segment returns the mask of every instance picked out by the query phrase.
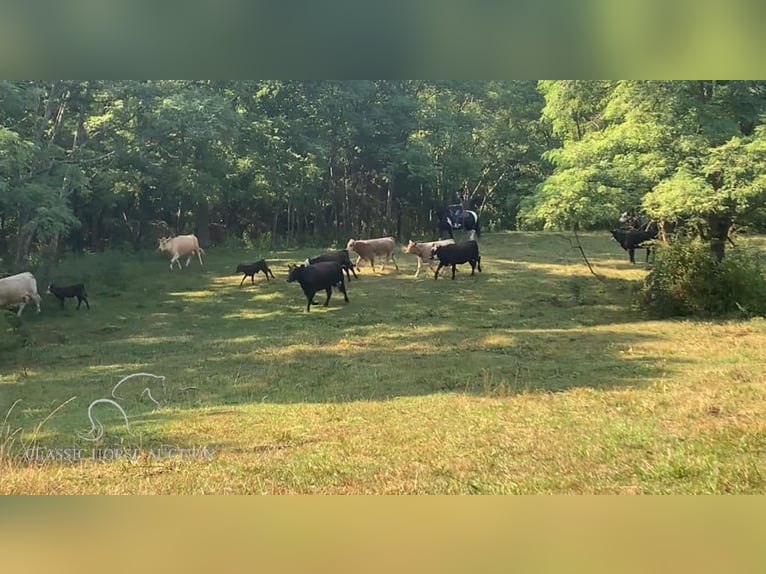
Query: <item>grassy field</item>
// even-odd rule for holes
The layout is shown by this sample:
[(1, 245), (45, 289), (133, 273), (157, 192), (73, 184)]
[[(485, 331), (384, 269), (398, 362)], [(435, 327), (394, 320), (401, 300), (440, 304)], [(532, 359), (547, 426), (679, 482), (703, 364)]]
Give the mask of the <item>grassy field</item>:
[[(374, 272), (363, 266), (360, 279), (349, 284), (349, 305), (335, 292), (329, 306), (304, 311), (305, 299), (297, 284), (286, 284), (286, 264), (320, 252), (320, 248), (271, 253), (209, 249), (205, 265), (172, 272), (159, 254), (97, 254), (64, 260), (55, 280), (86, 279), (92, 310), (75, 312), (71, 299), (63, 312), (49, 294), (39, 317), (28, 309), (20, 326), (8, 312), (0, 324), (0, 493), (766, 493), (766, 320), (760, 319), (721, 321), (649, 321), (631, 306), (631, 290), (648, 270), (644, 264), (629, 265), (626, 254), (606, 234), (586, 235), (582, 243), (605, 282), (596, 282), (564, 235), (506, 233), (486, 236), (481, 242), (484, 272), (472, 278), (466, 265), (455, 279), (414, 278), (415, 258), (399, 254), (400, 271)], [(101, 441), (89, 442), (79, 436), (91, 429), (87, 408), (94, 400), (110, 397), (113, 385), (124, 376), (141, 371), (166, 376), (165, 384), (145, 378), (127, 380), (118, 391), (132, 434), (115, 408), (102, 402), (92, 409), (106, 431)], [(278, 278), (268, 283), (262, 275), (240, 287), (235, 266), (265, 255)], [(159, 407), (141, 393), (148, 386)]]

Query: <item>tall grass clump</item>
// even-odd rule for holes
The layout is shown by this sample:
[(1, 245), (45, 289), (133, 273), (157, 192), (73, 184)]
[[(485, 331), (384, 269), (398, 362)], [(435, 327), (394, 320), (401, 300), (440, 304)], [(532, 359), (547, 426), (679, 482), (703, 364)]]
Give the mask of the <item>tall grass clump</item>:
[(638, 294), (638, 301), (641, 307), (658, 317), (687, 316), (719, 317), (737, 313), (750, 316), (766, 314), (766, 276), (757, 256), (743, 249), (730, 249), (722, 262), (717, 260), (708, 245), (699, 240), (685, 239), (663, 246), (657, 250), (655, 263)]

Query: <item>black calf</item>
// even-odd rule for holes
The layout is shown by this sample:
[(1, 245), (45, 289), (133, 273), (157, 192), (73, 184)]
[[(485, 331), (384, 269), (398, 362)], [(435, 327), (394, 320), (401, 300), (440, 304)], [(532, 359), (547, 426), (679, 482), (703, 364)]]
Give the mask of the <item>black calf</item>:
[(272, 272), (264, 259), (263, 259), (251, 264), (239, 264), (235, 272), (236, 273), (244, 273), (240, 286), (241, 287), (248, 275), (251, 279), (251, 284), (254, 284), (254, 275), (259, 272), (263, 272), (269, 282), (269, 274), (273, 278), (275, 278)]
[(307, 303), (306, 312), (310, 311), (311, 304), (319, 304), (314, 301), (314, 297), (317, 292), (325, 289), (327, 296), (324, 306), (328, 306), (332, 291), (333, 286), (337, 287), (343, 294), (346, 302), (349, 302), (345, 286), (342, 266), (336, 262), (321, 262), (311, 265), (289, 266), (289, 273), (287, 283), (297, 281), (300, 285), (307, 299)]
[(350, 277), (349, 270), (358, 280), (358, 277), (355, 271), (355, 265), (351, 260), (349, 254), (348, 249), (344, 249), (333, 253), (328, 253), (312, 258), (307, 259), (305, 264), (310, 265), (322, 262), (334, 262), (339, 263), (345, 272), (348, 280), (350, 281)]
[(464, 243), (440, 246), (435, 248), (434, 253), (439, 260), (439, 264), (436, 270), (434, 279), (436, 280), (442, 267), (448, 266), (452, 266), (452, 279), (455, 279), (456, 264), (470, 263), (472, 270), (471, 276), (475, 275), (476, 267), (481, 273), (481, 259), (478, 245), (476, 241), (469, 241)]
[(78, 300), (77, 311), (79, 309), (83, 301), (84, 301), (88, 310), (89, 310), (89, 304), (84, 284), (81, 283), (73, 285), (60, 287), (53, 284), (50, 284), (48, 288), (48, 292), (58, 298), (63, 310), (66, 297), (67, 298), (77, 298)]

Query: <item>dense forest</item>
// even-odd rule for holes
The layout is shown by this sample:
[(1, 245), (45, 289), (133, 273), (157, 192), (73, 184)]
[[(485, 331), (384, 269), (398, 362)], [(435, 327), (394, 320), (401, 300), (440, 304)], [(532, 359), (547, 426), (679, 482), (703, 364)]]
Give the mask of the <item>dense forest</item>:
[(483, 81), (477, 80), (233, 81), (32, 81), (0, 81), (0, 272), (23, 269), (33, 259), (72, 251), (149, 247), (163, 234), (196, 232), (204, 246), (227, 241), (249, 241), (261, 244), (346, 239), (351, 236), (433, 234), (433, 209), (459, 201), (481, 213), (484, 229), (607, 227), (626, 209), (644, 210), (652, 217), (685, 222), (722, 256), (732, 226), (763, 228), (766, 170), (766, 81)]

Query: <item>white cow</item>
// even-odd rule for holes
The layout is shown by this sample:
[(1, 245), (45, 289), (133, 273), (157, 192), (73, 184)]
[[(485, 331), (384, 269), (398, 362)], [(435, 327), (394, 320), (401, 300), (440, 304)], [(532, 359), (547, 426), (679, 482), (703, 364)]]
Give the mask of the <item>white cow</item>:
[(23, 310), (30, 301), (34, 301), (36, 305), (38, 314), (40, 311), (40, 306), (41, 298), (38, 293), (36, 280), (31, 272), (24, 272), (15, 275), (0, 279), (0, 307), (4, 307), (12, 304), (20, 304), (17, 315), (20, 317)]
[(433, 272), (433, 253), (436, 247), (453, 244), (455, 243), (454, 239), (447, 239), (428, 242), (417, 242), (409, 241), (408, 245), (404, 248), (404, 253), (413, 254), (418, 257), (418, 265), (415, 277), (419, 277), (418, 276), (424, 263), (427, 261), (429, 267)]
[(163, 237), (159, 239), (158, 250), (171, 255), (170, 267), (172, 271), (174, 263), (178, 263), (179, 269), (181, 269), (181, 264), (179, 260), (182, 257), (187, 256), (186, 266), (189, 266), (192, 257), (195, 253), (199, 259), (200, 265), (204, 265), (203, 264), (201, 255), (205, 252), (199, 245), (197, 237), (193, 235), (184, 235), (173, 237)]
[(398, 265), (396, 262), (394, 253), (396, 245), (395, 241), (393, 237), (380, 238), (364, 240), (358, 240), (350, 239), (347, 244), (347, 250), (356, 252), (358, 256), (355, 266), (359, 267), (359, 262), (363, 259), (369, 262), (372, 269), (374, 272), (374, 265), (375, 257), (385, 258), (381, 267), (381, 271), (385, 270), (385, 265), (390, 257), (398, 271)]

